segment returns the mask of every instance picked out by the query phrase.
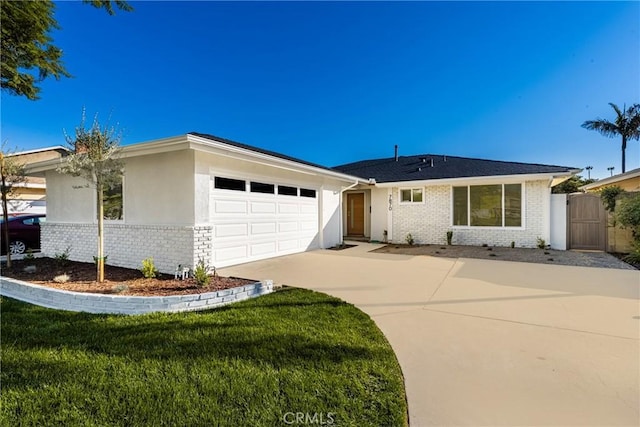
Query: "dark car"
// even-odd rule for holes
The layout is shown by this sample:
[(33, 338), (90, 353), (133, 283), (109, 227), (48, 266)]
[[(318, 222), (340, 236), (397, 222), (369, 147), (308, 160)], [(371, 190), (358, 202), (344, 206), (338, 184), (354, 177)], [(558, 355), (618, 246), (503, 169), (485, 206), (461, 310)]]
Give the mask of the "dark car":
[[(36, 251), (40, 251), (40, 223), (46, 221), (46, 216), (41, 214), (34, 214), (32, 215), (25, 215), (10, 217), (8, 221), (9, 229), (9, 234), (10, 250), (11, 254), (20, 254), (24, 253), (29, 249)], [(0, 219), (1, 254), (6, 254), (5, 245), (5, 233), (4, 229), (6, 225), (4, 219)]]

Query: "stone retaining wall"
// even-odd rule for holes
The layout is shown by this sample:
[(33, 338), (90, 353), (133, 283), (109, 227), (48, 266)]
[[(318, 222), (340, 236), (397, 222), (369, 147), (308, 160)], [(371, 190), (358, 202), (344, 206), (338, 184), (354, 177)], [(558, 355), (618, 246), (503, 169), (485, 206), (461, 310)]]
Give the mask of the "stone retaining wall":
[(48, 308), (80, 312), (119, 314), (141, 314), (155, 312), (175, 312), (205, 310), (227, 305), (231, 303), (267, 294), (273, 292), (273, 282), (268, 280), (225, 290), (199, 294), (152, 297), (94, 294), (69, 291), (46, 287), (8, 278), (1, 278), (0, 283), (0, 295)]

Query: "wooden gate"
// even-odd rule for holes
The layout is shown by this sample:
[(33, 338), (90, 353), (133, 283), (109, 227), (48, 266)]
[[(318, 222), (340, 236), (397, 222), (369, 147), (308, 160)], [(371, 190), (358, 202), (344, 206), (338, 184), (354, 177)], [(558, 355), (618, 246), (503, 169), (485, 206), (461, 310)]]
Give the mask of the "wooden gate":
[(568, 195), (567, 228), (569, 249), (592, 250), (606, 251), (606, 227), (607, 215), (599, 195), (588, 193), (583, 194), (574, 194)]

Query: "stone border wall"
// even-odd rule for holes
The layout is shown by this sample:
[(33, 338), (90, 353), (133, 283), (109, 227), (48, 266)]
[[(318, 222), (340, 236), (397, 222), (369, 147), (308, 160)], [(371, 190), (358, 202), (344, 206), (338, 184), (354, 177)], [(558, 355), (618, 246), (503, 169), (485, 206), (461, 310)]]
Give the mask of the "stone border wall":
[(239, 301), (264, 295), (273, 292), (273, 282), (268, 280), (225, 290), (199, 294), (152, 297), (95, 294), (69, 291), (46, 287), (8, 278), (0, 278), (0, 295), (48, 308), (80, 312), (118, 314), (127, 314), (131, 315), (155, 312), (174, 312), (193, 311), (210, 309), (230, 304)]

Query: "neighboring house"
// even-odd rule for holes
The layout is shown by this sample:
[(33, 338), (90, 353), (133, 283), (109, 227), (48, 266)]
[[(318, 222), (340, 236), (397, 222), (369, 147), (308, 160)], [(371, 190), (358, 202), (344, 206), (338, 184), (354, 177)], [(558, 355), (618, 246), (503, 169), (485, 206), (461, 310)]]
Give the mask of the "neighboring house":
[(631, 192), (636, 191), (640, 191), (640, 167), (626, 172), (603, 179), (594, 182), (580, 187), (581, 190), (587, 192), (597, 192), (608, 186), (620, 186), (623, 190)]
[[(403, 243), (406, 233), (412, 233), (417, 243), (444, 243), (447, 230), (454, 229), (454, 242), (461, 244), (509, 245), (514, 240), (518, 246), (535, 246), (537, 237), (550, 239), (550, 188), (578, 171), (572, 168), (435, 156), (415, 156), (357, 162), (332, 169), (273, 152), (205, 134), (190, 133), (182, 136), (122, 147), (122, 157), (126, 165), (122, 186), (108, 193), (110, 218), (105, 224), (105, 250), (109, 264), (138, 268), (144, 258), (153, 257), (160, 271), (171, 272), (179, 264), (193, 265), (200, 259), (218, 267), (338, 245), (345, 235)], [(42, 227), (42, 251), (49, 256), (69, 248), (72, 259), (91, 261), (97, 246), (95, 190), (81, 187), (83, 180), (56, 173), (57, 160), (30, 166), (30, 171), (47, 176), (48, 219)]]
[[(27, 176), (25, 181), (14, 185), (13, 192), (8, 200), (8, 207), (9, 215), (34, 214), (42, 214), (46, 213), (46, 181), (43, 177)], [(61, 146), (50, 147), (8, 154), (7, 157), (15, 158), (19, 163), (26, 166), (32, 164), (49, 160), (58, 159), (67, 155), (69, 150)]]

